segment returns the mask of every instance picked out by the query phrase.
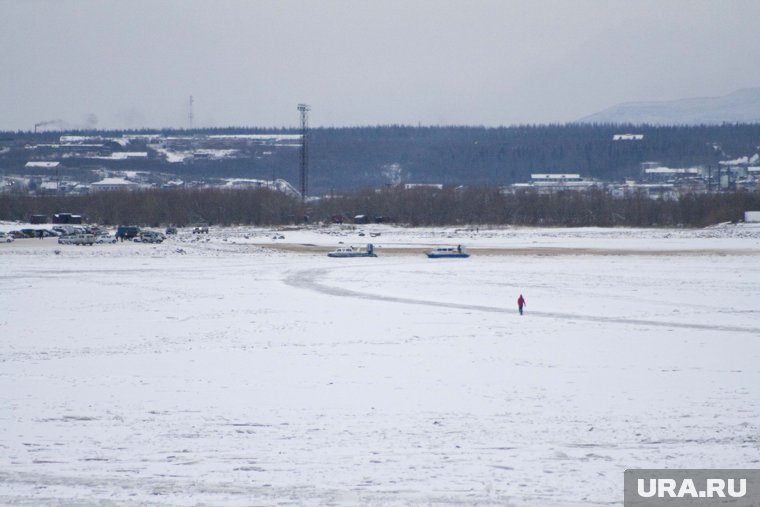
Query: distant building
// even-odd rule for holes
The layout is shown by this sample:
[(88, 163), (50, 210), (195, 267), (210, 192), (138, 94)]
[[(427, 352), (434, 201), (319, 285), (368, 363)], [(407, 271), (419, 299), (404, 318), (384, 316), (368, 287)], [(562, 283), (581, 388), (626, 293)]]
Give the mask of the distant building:
[(57, 213), (53, 215), (53, 224), (79, 224), (83, 223), (83, 218), (81, 215), (77, 215), (69, 213)]
[(643, 140), (644, 136), (643, 134), (614, 134), (613, 137), (613, 141), (636, 141)]
[(300, 197), (300, 192), (287, 181), (281, 179), (269, 180), (249, 179), (239, 178), (227, 178), (222, 188), (235, 189), (267, 188), (272, 190), (281, 192), (294, 197)]
[(140, 187), (138, 184), (127, 180), (123, 178), (106, 178), (102, 180), (91, 184), (90, 187), (92, 191), (103, 191), (126, 190), (134, 190)]
[(185, 186), (185, 184), (183, 180), (177, 179), (175, 180), (171, 180), (161, 185), (161, 188), (180, 188)]
[(60, 162), (56, 161), (30, 161), (25, 164), (25, 168), (30, 169), (57, 169), (61, 168)]
[(673, 183), (640, 183), (633, 180), (626, 180), (625, 184), (613, 184), (608, 187), (609, 194), (617, 198), (621, 198), (640, 194), (652, 199), (677, 199), (679, 194), (678, 190)]
[(733, 160), (721, 161), (719, 173), (720, 174), (719, 185), (721, 189), (732, 188), (754, 191), (760, 188), (760, 169), (757, 165), (760, 160), (760, 154), (756, 154), (751, 157), (745, 156)]
[(407, 183), (402, 187), (406, 190), (409, 190), (417, 188), (431, 188), (441, 190), (443, 189), (443, 184), (420, 183)]
[(96, 155), (85, 157), (86, 158), (100, 160), (127, 160), (137, 158), (148, 158), (148, 152), (138, 152), (116, 151), (118, 152), (113, 152), (107, 155)]
[(531, 175), (530, 186), (536, 189), (541, 193), (565, 190), (585, 190), (602, 185), (599, 181), (593, 179), (580, 177), (580, 174), (572, 173), (535, 173)]
[(671, 168), (663, 166), (650, 166), (651, 162), (642, 164), (643, 176), (646, 181), (674, 181), (693, 178), (703, 179), (708, 176), (709, 170), (704, 167), (678, 168)]
[(59, 191), (62, 187), (58, 181), (43, 181), (38, 185), (37, 190), (43, 192), (55, 192)]
[(267, 180), (254, 179), (234, 178), (230, 178), (225, 180), (226, 181), (224, 185), (225, 188), (245, 189), (254, 188), (269, 188), (272, 184), (272, 182)]

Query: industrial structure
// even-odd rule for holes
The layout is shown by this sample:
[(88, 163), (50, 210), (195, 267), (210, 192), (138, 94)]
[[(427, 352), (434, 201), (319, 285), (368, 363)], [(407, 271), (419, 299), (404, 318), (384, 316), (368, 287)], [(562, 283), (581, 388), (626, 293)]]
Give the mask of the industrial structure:
[(306, 104), (301, 103), (297, 106), (300, 113), (301, 129), (301, 147), (300, 170), (300, 187), (302, 203), (304, 203), (306, 198), (308, 188), (308, 112), (310, 111), (310, 107)]

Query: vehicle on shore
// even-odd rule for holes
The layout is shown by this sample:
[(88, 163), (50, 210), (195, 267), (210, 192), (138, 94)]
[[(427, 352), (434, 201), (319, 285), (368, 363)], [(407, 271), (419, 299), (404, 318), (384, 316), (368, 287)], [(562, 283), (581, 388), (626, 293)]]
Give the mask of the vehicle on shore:
[(344, 247), (340, 247), (335, 250), (328, 253), (328, 257), (377, 257), (377, 254), (374, 253), (374, 248), (372, 244), (367, 244), (366, 250), (352, 247), (350, 246)]
[(98, 235), (95, 242), (98, 244), (116, 243), (117, 241), (115, 237), (105, 233)]
[(118, 226), (117, 230), (115, 235), (117, 239), (125, 240), (129, 240), (137, 237), (140, 233), (141, 229), (136, 226)]
[(63, 235), (58, 238), (58, 244), (82, 245), (86, 245), (91, 246), (96, 242), (95, 236), (91, 234), (81, 233), (79, 234)]
[(441, 247), (437, 247), (427, 252), (426, 254), (428, 258), (468, 258), (470, 255), (462, 245), (457, 245), (456, 247), (450, 246)]
[(209, 233), (209, 227), (208, 223), (196, 223), (198, 224), (193, 224), (193, 234), (205, 234)]
[(161, 243), (167, 238), (163, 233), (156, 231), (141, 231), (138, 236), (133, 239), (134, 242), (151, 243)]
[(4, 232), (0, 232), (0, 242), (4, 242), (8, 243), (13, 242), (15, 238), (11, 235), (8, 234)]

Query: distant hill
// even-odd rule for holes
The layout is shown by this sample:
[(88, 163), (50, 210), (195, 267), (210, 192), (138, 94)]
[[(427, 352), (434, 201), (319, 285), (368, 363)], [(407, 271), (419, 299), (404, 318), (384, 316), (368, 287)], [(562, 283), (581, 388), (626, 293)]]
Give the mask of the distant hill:
[[(503, 185), (528, 181), (533, 173), (574, 173), (610, 181), (640, 177), (642, 162), (656, 162), (666, 167), (681, 168), (701, 165), (717, 167), (719, 162), (757, 155), (760, 123), (690, 126), (623, 125), (578, 123), (563, 125), (530, 125), (494, 128), (476, 127), (425, 127), (393, 126), (311, 129), (309, 137), (308, 195), (327, 195), (338, 192), (368, 188), (382, 188), (400, 183), (428, 183), (448, 185)], [(285, 180), (296, 186), (300, 179), (300, 134), (295, 130), (240, 128), (233, 127), (214, 129), (142, 131), (0, 132), (0, 178), (26, 175), (35, 177), (41, 184), (43, 178), (59, 177), (88, 184), (102, 178), (104, 173), (147, 172), (155, 185), (179, 179), (187, 183), (211, 180), (217, 185), (228, 179), (231, 185), (256, 185), (249, 180)], [(59, 172), (27, 162), (60, 162)]]
[(661, 125), (689, 125), (735, 123), (760, 123), (760, 88), (740, 89), (726, 96), (718, 97), (692, 98), (673, 101), (653, 102), (633, 102), (620, 104), (577, 120), (581, 123), (623, 123)]

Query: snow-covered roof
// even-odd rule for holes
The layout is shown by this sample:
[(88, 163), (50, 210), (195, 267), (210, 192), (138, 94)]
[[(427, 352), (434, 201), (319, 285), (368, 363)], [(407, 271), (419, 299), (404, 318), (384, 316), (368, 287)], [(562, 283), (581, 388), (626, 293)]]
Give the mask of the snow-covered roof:
[(559, 173), (555, 174), (547, 173), (539, 173), (537, 174), (531, 174), (531, 179), (538, 180), (560, 180), (581, 179), (580, 174), (567, 174)]
[(100, 136), (85, 136), (67, 135), (63, 135), (59, 137), (59, 143), (81, 143), (91, 141), (101, 141), (104, 139)]
[(643, 140), (644, 136), (643, 134), (617, 134), (613, 135), (613, 140)]
[(56, 161), (30, 161), (25, 164), (25, 168), (56, 168), (60, 166), (60, 162)]
[(529, 184), (538, 187), (549, 187), (553, 186), (570, 187), (588, 187), (597, 185), (599, 183), (597, 181), (589, 180), (562, 180), (558, 181), (548, 180), (540, 180)]
[(659, 167), (654, 168), (649, 168), (645, 169), (645, 173), (650, 174), (700, 174), (700, 170), (697, 168), (677, 168)]
[(233, 134), (229, 135), (211, 135), (207, 137), (210, 139), (216, 139), (221, 140), (225, 139), (238, 140), (251, 140), (272, 141), (295, 140), (300, 140), (302, 136), (299, 134)]
[(107, 156), (96, 156), (86, 157), (91, 159), (110, 160), (126, 160), (132, 158), (146, 158), (149, 154), (147, 152), (114, 152)]
[(233, 178), (227, 178), (225, 184), (226, 187), (231, 187), (254, 186), (267, 186), (271, 183), (269, 181), (257, 179)]
[(115, 186), (119, 185), (126, 186), (136, 186), (137, 184), (133, 182), (127, 180), (123, 178), (104, 178), (103, 180), (93, 183), (92, 182), (92, 186)]
[(203, 157), (213, 159), (219, 159), (226, 158), (232, 156), (240, 150), (234, 149), (197, 149), (192, 152), (195, 157)]
[(443, 184), (421, 183), (406, 183), (408, 184), (404, 184), (404, 189), (423, 188), (430, 188), (443, 189)]

